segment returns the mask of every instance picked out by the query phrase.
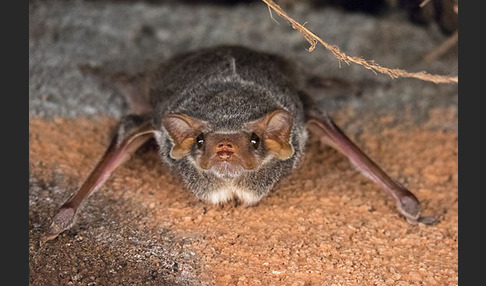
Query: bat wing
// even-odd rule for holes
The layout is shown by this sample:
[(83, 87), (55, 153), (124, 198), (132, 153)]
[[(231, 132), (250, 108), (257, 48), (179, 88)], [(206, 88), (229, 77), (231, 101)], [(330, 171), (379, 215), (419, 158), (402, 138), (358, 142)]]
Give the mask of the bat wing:
[(421, 209), (420, 204), (415, 195), (398, 182), (394, 180), (360, 149), (356, 144), (352, 142), (340, 128), (335, 124), (331, 118), (315, 108), (315, 105), (310, 103), (310, 99), (306, 98), (304, 102), (306, 113), (306, 118), (309, 130), (320, 138), (322, 142), (326, 143), (337, 150), (349, 159), (353, 165), (355, 165), (362, 174), (374, 182), (390, 195), (395, 202), (400, 213), (407, 218), (410, 223), (415, 223), (420, 222), (426, 224), (435, 224), (439, 221), (433, 217), (421, 217), (420, 214)]
[(80, 65), (79, 67), (82, 73), (95, 76), (99, 80), (115, 87), (118, 92), (123, 95), (128, 105), (130, 114), (141, 115), (152, 112), (152, 108), (149, 101), (149, 89), (153, 76), (152, 70), (156, 67), (150, 67), (142, 71), (132, 74), (121, 71), (114, 71), (113, 68), (103, 68), (90, 65)]
[(134, 154), (136, 150), (153, 137), (157, 130), (153, 128), (151, 123), (148, 117), (133, 115), (129, 115), (122, 120), (118, 128), (119, 132), (115, 135), (103, 156), (76, 193), (75, 193), (64, 203), (55, 216), (49, 229), (40, 242), (44, 243), (55, 238), (62, 232), (71, 227), (74, 222), (75, 216), (78, 209), (82, 202), (90, 195), (100, 188), (115, 169), (125, 162)]

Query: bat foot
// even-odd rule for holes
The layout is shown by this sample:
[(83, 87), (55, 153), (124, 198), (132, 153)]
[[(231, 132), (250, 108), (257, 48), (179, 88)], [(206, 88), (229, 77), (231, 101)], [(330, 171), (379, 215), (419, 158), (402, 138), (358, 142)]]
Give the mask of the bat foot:
[(75, 209), (71, 208), (61, 208), (54, 218), (52, 223), (49, 229), (43, 236), (40, 241), (40, 246), (47, 242), (54, 239), (61, 233), (71, 227), (74, 222), (75, 215), (76, 213)]
[(408, 219), (413, 220), (417, 220), (419, 219), (420, 211), (420, 204), (416, 197), (412, 195), (410, 196), (407, 195), (400, 197), (398, 201), (397, 202), (398, 211)]
[(422, 223), (426, 225), (434, 225), (440, 222), (440, 220), (432, 216), (420, 216), (420, 204), (416, 197), (412, 195), (410, 196), (405, 196), (401, 197), (398, 203), (398, 208), (400, 213), (406, 217), (407, 221), (411, 224), (415, 225), (419, 223)]

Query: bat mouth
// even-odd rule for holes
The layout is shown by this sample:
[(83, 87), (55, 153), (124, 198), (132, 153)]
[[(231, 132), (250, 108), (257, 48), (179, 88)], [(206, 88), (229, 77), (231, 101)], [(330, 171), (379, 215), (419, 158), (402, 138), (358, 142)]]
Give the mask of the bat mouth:
[(200, 168), (206, 171), (215, 175), (220, 178), (233, 179), (242, 175), (246, 172), (250, 171), (255, 169), (255, 162), (250, 158), (242, 159), (239, 154), (231, 152), (224, 151), (215, 153), (209, 158), (203, 157), (199, 160), (198, 164)]

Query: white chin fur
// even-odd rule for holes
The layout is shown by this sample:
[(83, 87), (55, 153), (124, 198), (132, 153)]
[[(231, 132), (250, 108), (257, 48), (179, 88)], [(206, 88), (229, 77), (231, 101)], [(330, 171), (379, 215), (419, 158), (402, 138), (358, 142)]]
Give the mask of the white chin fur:
[(214, 191), (209, 194), (206, 199), (207, 200), (214, 204), (219, 204), (226, 203), (234, 198), (238, 198), (242, 203), (246, 205), (250, 205), (254, 204), (260, 200), (262, 196), (256, 196), (253, 192), (249, 191), (233, 186), (228, 186)]

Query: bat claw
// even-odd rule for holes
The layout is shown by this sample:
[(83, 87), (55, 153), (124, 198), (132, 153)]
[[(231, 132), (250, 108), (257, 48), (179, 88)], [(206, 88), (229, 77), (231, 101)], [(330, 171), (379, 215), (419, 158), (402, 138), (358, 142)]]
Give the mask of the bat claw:
[(439, 223), (440, 221), (440, 220), (432, 216), (421, 216), (423, 217), (419, 217), (416, 219), (407, 218), (407, 221), (411, 224), (415, 225), (419, 223), (422, 223), (426, 225), (435, 225)]
[(52, 230), (52, 228), (47, 232), (49, 233), (44, 234), (41, 238), (39, 244), (41, 246), (48, 242), (49, 241), (55, 239), (62, 231), (57, 232)]
[(440, 222), (438, 219), (432, 216), (420, 216), (420, 204), (416, 197), (412, 195), (407, 196), (400, 197), (398, 208), (401, 214), (405, 216), (408, 222), (415, 225), (419, 223), (422, 223), (426, 225), (434, 225)]
[(40, 241), (40, 246), (47, 242), (54, 239), (61, 233), (69, 228), (74, 222), (75, 215), (76, 213), (75, 209), (71, 208), (61, 208), (54, 218), (52, 223), (47, 232), (43, 236)]
[(439, 223), (441, 221), (433, 216), (423, 216), (418, 218), (417, 221), (426, 225), (435, 225)]

